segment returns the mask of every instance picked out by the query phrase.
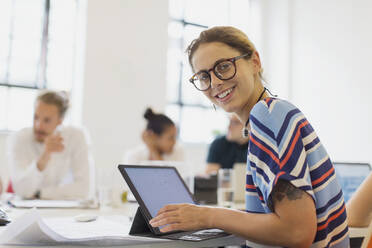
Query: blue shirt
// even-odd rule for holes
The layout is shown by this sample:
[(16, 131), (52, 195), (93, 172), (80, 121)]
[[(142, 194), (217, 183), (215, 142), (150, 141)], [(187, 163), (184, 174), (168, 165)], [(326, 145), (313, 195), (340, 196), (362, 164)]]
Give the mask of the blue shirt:
[[(268, 204), (270, 195), (279, 178), (287, 181), (296, 187), (308, 193), (313, 199), (316, 207), (317, 223), (317, 234), (311, 247), (349, 247), (349, 240), (345, 206), (341, 188), (337, 181), (334, 168), (328, 155), (313, 128), (300, 110), (288, 102), (283, 100), (272, 98), (267, 98), (255, 105), (250, 114), (250, 134), (248, 152), (246, 190), (246, 211), (254, 213), (271, 213)], [(247, 241), (247, 246), (258, 247), (254, 243)]]

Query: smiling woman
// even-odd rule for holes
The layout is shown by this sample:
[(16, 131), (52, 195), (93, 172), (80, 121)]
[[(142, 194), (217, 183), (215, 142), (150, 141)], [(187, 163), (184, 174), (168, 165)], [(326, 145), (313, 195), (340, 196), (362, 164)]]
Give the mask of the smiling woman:
[(161, 231), (190, 230), (208, 228), (218, 228), (246, 238), (248, 247), (258, 247), (260, 243), (269, 246), (296, 247), (348, 247), (349, 241), (344, 200), (341, 189), (337, 181), (332, 163), (313, 128), (300, 110), (287, 101), (269, 97), (262, 83), (261, 76), (262, 69), (259, 55), (255, 48), (244, 33), (233, 27), (215, 27), (204, 31), (188, 47), (189, 62), (195, 75), (189, 81), (213, 103), (227, 112), (235, 113), (249, 131), (248, 156), (246, 182), (246, 212), (222, 208), (216, 208), (183, 204), (176, 204), (164, 206), (150, 223), (155, 227), (166, 225)]

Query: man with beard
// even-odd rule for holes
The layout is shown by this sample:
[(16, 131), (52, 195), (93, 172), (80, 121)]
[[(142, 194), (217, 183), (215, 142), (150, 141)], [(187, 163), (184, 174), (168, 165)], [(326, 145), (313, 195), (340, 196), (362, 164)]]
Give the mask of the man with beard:
[(16, 194), (24, 198), (57, 199), (87, 199), (93, 197), (94, 174), (93, 165), (88, 145), (87, 136), (81, 129), (74, 127), (61, 125), (68, 108), (69, 102), (67, 94), (63, 92), (46, 91), (41, 93), (37, 98), (35, 104), (33, 127), (20, 130), (10, 137), (8, 147), (8, 154), (12, 186)]

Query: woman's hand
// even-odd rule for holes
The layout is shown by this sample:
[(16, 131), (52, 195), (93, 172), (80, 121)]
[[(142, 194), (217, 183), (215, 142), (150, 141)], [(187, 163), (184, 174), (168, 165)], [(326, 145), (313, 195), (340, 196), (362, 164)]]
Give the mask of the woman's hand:
[(156, 217), (151, 220), (150, 223), (153, 227), (157, 227), (167, 225), (159, 230), (162, 232), (166, 232), (178, 230), (188, 231), (191, 230), (197, 230), (201, 229), (212, 228), (211, 217), (211, 212), (212, 208), (203, 206), (199, 206), (191, 204), (170, 204), (160, 209)]
[(148, 130), (144, 130), (142, 134), (142, 138), (147, 147), (149, 151), (149, 160), (163, 160), (163, 158), (161, 154), (157, 148), (156, 143), (156, 138), (155, 134), (152, 131)]

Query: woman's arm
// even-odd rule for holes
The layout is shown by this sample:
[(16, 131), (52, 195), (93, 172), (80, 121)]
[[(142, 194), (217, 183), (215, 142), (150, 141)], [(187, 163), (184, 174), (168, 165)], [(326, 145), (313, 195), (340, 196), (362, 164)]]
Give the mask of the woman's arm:
[(160, 210), (157, 217), (150, 221), (151, 226), (158, 227), (167, 224), (162, 230), (164, 232), (176, 230), (194, 230), (208, 228), (218, 228), (242, 237), (248, 240), (262, 244), (283, 246), (288, 247), (309, 247), (312, 243), (316, 233), (317, 223), (315, 206), (312, 197), (303, 191), (293, 186), (289, 182), (283, 181), (279, 181), (272, 192), (272, 198), (274, 213), (264, 214), (248, 213), (232, 209), (197, 206), (189, 204), (178, 204), (166, 206)]
[(372, 174), (371, 172), (365, 180), (347, 203), (346, 207), (347, 211), (348, 225), (355, 227), (367, 227), (371, 223), (372, 219)]

